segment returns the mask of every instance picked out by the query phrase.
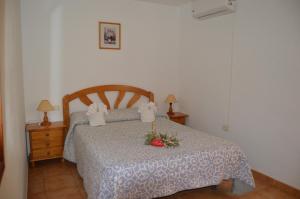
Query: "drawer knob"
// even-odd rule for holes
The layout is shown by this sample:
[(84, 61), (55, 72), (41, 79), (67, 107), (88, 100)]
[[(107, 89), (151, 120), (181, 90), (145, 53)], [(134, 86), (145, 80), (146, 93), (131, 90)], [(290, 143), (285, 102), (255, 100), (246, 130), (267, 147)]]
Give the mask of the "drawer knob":
[(47, 133), (46, 136), (49, 136), (49, 133)]
[(48, 150), (47, 155), (50, 155), (50, 152)]

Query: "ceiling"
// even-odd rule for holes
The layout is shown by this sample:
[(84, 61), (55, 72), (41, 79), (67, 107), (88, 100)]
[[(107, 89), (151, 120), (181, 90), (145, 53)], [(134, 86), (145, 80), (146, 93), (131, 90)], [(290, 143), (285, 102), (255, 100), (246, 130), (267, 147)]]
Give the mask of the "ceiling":
[(184, 4), (189, 2), (191, 0), (140, 0), (138, 1), (143, 1), (156, 3), (168, 5), (177, 6)]

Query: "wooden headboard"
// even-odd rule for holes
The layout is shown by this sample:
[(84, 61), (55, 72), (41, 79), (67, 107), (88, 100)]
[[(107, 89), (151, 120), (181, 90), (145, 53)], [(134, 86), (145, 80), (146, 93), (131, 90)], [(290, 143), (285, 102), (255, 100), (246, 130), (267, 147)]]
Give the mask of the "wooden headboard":
[(88, 106), (94, 102), (87, 96), (90, 94), (97, 94), (101, 101), (106, 105), (108, 109), (112, 109), (108, 99), (105, 94), (105, 92), (110, 92), (115, 91), (119, 93), (114, 104), (114, 108), (116, 109), (118, 108), (126, 93), (133, 93), (132, 97), (128, 102), (126, 107), (129, 108), (133, 106), (140, 98), (142, 96), (148, 97), (149, 101), (154, 101), (154, 96), (152, 92), (139, 88), (131, 86), (123, 85), (104, 85), (102, 86), (97, 86), (84, 89), (78, 91), (71, 94), (65, 95), (63, 98), (63, 112), (64, 124), (66, 125), (67, 129), (68, 130), (70, 122), (70, 105), (69, 105), (71, 101), (78, 99), (84, 104)]

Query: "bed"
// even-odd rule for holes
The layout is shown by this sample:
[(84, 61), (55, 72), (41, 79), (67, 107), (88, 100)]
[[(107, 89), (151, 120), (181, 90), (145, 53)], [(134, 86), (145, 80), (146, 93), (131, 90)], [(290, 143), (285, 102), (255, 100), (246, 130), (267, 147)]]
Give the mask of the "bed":
[[(154, 101), (154, 93), (139, 88), (122, 85), (107, 85), (88, 88), (63, 97), (63, 105), (64, 121), (68, 129), (65, 143), (64, 158), (77, 164), (78, 171), (82, 178), (89, 199), (131, 199), (140, 198), (144, 199), (160, 197), (170, 195), (179, 191), (217, 185), (225, 179), (233, 179), (233, 192), (238, 194), (249, 191), (255, 186), (251, 170), (245, 155), (239, 146), (226, 140), (206, 134), (168, 120), (165, 116), (157, 116), (157, 131), (176, 135), (180, 141), (180, 146), (175, 148), (156, 148), (144, 144), (145, 134), (151, 130), (151, 124), (141, 122), (136, 108), (132, 108), (142, 96), (150, 101)], [(70, 102), (77, 100), (88, 106), (94, 102), (87, 95), (96, 94), (107, 107), (112, 109), (105, 92), (114, 92), (118, 93), (111, 116), (107, 125), (98, 127), (89, 126), (86, 115), (82, 112), (70, 113)], [(126, 106), (127, 109), (118, 109), (127, 92), (133, 93)]]

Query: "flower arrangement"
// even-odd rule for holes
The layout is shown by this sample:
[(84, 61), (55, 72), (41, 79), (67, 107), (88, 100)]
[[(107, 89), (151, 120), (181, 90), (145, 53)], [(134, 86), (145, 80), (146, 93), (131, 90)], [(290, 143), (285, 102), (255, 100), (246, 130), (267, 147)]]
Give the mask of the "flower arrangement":
[(179, 140), (174, 136), (170, 136), (166, 134), (157, 133), (156, 130), (156, 115), (157, 109), (156, 105), (152, 102), (149, 103), (140, 105), (139, 108), (138, 112), (141, 113), (141, 120), (144, 122), (151, 122), (152, 124), (152, 131), (145, 135), (146, 138), (145, 143), (147, 145), (151, 145), (157, 147), (175, 147), (179, 146)]
[(150, 145), (158, 147), (167, 147), (167, 148), (171, 147), (175, 147), (179, 146), (179, 140), (174, 136), (170, 136), (166, 134), (159, 134), (151, 132), (145, 135), (146, 138), (145, 143), (146, 145)]

